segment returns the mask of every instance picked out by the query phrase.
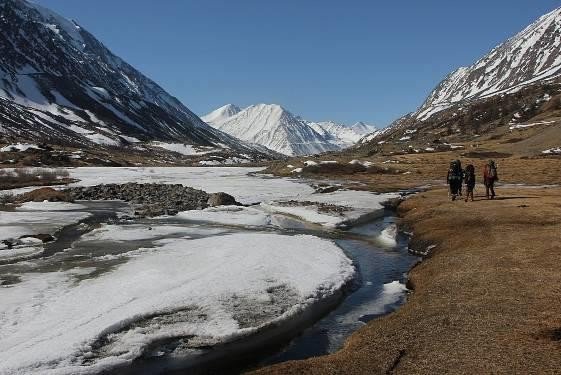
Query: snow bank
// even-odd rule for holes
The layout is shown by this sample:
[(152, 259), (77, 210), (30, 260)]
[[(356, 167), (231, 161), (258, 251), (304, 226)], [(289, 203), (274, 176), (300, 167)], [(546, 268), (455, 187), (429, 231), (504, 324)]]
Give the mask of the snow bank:
[[(2, 290), (2, 303), (0, 307), (0, 373), (43, 374), (47, 373), (68, 374), (100, 372), (118, 365), (127, 364), (142, 355), (144, 349), (156, 340), (193, 337), (189, 340), (203, 346), (231, 341), (274, 323), (288, 319), (320, 300), (334, 294), (353, 277), (355, 271), (351, 262), (333, 242), (309, 236), (283, 236), (275, 234), (235, 234), (194, 240), (176, 239), (160, 247), (133, 257), (113, 271), (91, 278), (79, 279), (73, 271), (23, 274), (20, 282)], [(283, 308), (271, 309), (279, 303)]]
[(558, 148), (553, 148), (542, 151), (543, 154), (550, 154), (557, 155), (561, 154), (561, 147), (556, 147)]
[(300, 205), (287, 205), (278, 201), (274, 201), (266, 203), (261, 203), (262, 207), (270, 212), (282, 213), (292, 215), (309, 222), (332, 228), (339, 227), (343, 227), (361, 222), (363, 220), (373, 218), (382, 214), (384, 209), (382, 203), (390, 199), (399, 197), (399, 194), (378, 194), (361, 191), (338, 190), (334, 192), (328, 193), (297, 197), (294, 201), (307, 203)]
[(537, 121), (539, 122), (524, 124), (520, 124), (514, 125), (509, 127), (510, 130), (521, 129), (523, 129), (536, 126), (545, 125), (550, 125), (556, 122), (557, 121)]
[(37, 145), (33, 144), (21, 143), (16, 143), (18, 144), (14, 144), (8, 145), (2, 148), (0, 148), (0, 152), (10, 152), (15, 150), (20, 152), (25, 151), (29, 149), (40, 149)]
[(290, 215), (311, 223), (333, 228), (345, 221), (345, 217), (342, 215), (338, 215), (326, 213), (321, 213), (317, 205), (307, 206), (285, 206), (273, 203), (272, 204), (262, 203), (260, 206), (272, 213), (277, 213)]
[(110, 241), (123, 242), (135, 240), (145, 240), (160, 237), (182, 234), (186, 233), (186, 228), (182, 226), (168, 225), (164, 226), (160, 225), (156, 226), (138, 225), (103, 225), (102, 227), (86, 234), (81, 237), (81, 241)]
[(265, 212), (251, 207), (229, 206), (221, 206), (219, 207), (214, 207), (201, 210), (196, 210), (180, 212), (175, 218), (179, 218), (188, 220), (217, 223), (225, 225), (246, 226), (267, 226), (271, 224), (271, 216)]
[[(14, 212), (0, 211), (0, 241), (17, 239), (24, 235), (47, 234), (52, 234), (62, 227), (78, 222), (88, 217), (90, 214), (86, 212), (72, 211), (67, 211), (69, 203), (50, 202), (52, 203), (36, 203), (32, 204), (28, 203), (19, 208)], [(48, 207), (49, 211), (39, 211), (37, 210), (40, 205), (44, 205), (44, 207)]]
[(349, 164), (356, 165), (361, 165), (368, 168), (369, 167), (375, 163), (368, 161), (364, 161), (356, 160), (357, 159), (350, 161)]
[(10, 263), (23, 260), (29, 259), (37, 256), (43, 253), (44, 250), (42, 246), (27, 246), (17, 246), (11, 249), (5, 248), (0, 248), (0, 264), (6, 263)]
[(208, 147), (196, 147), (192, 145), (180, 143), (172, 143), (158, 142), (156, 141), (151, 143), (151, 145), (161, 148), (187, 156), (202, 155), (218, 151), (217, 149)]
[(18, 207), (16, 211), (70, 211), (83, 210), (87, 208), (87, 207), (81, 204), (72, 203), (64, 202), (25, 202)]

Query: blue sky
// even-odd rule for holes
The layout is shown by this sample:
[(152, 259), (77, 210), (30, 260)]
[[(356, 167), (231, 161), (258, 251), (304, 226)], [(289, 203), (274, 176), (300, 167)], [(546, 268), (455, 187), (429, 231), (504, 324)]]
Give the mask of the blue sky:
[(467, 2), (444, 0), (403, 1), (277, 0), (164, 0), (34, 0), (68, 18), (72, 18), (91, 32), (115, 53), (150, 77), (200, 116), (228, 102), (243, 106), (257, 103), (279, 103), (295, 113), (311, 120), (331, 120), (347, 123), (359, 121), (385, 125), (400, 116), (417, 108), (427, 95), (446, 74), (462, 65), (469, 65), (499, 43), (522, 29), (541, 15), (561, 5), (560, 1), (540, 0), (474, 0)]

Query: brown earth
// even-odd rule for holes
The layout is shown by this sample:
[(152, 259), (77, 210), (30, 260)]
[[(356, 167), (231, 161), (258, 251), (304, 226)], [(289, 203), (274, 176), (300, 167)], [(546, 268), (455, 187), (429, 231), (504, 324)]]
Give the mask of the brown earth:
[(258, 370), (256, 374), (389, 374), (488, 373), (559, 374), (561, 370), (561, 227), (561, 189), (506, 188), (498, 190), (498, 199), (489, 202), (476, 194), (476, 202), (449, 201), (445, 190), (439, 189), (419, 194), (403, 203), (399, 209), (404, 225), (411, 227), (415, 234), (412, 244), (417, 250), (425, 250), (428, 245), (436, 245), (431, 256), (411, 271), (409, 286), (414, 290), (407, 303), (396, 312), (371, 322), (351, 336), (341, 350), (331, 355), (286, 363)]
[[(429, 185), (441, 185), (445, 183), (446, 175), (450, 161), (456, 159), (460, 159), (464, 167), (469, 164), (474, 164), (476, 171), (476, 177), (481, 183), (483, 167), (489, 158), (496, 161), (501, 182), (516, 184), (520, 183), (537, 185), (548, 184), (561, 184), (561, 156), (542, 156), (528, 157), (506, 152), (488, 151), (493, 149), (491, 145), (485, 144), (475, 148), (466, 143), (465, 148), (452, 151), (385, 155), (375, 155), (363, 157), (352, 155), (347, 156), (343, 154), (326, 155), (319, 158), (309, 157), (298, 158), (271, 164), (265, 172), (281, 176), (302, 177), (318, 179), (323, 178), (340, 182), (353, 189), (384, 192)], [(337, 161), (337, 164), (325, 164), (318, 166), (307, 167), (302, 163), (308, 160), (319, 161), (323, 160)], [(374, 163), (368, 168), (358, 168), (354, 165), (348, 163), (353, 160)], [(300, 167), (304, 168), (304, 173), (291, 173), (294, 169)]]
[(37, 202), (49, 201), (52, 202), (71, 202), (72, 200), (70, 196), (67, 192), (60, 191), (49, 187), (44, 187), (20, 195), (16, 198), (20, 202), (30, 202), (28, 201)]

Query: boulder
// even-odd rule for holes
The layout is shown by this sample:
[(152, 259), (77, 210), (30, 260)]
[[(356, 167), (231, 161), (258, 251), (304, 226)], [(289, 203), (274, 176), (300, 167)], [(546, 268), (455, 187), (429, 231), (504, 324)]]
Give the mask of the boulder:
[(223, 192), (218, 192), (220, 193), (213, 193), (209, 194), (209, 197), (207, 203), (210, 207), (213, 207), (227, 205), (242, 205), (236, 201), (234, 197), (228, 194)]

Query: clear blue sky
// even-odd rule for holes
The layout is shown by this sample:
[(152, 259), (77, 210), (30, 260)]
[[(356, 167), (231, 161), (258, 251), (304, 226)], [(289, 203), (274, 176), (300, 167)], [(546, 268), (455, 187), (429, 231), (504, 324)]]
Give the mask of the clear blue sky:
[(243, 106), (257, 103), (279, 103), (295, 113), (312, 120), (333, 120), (345, 123), (361, 121), (384, 125), (401, 115), (417, 108), (432, 89), (450, 71), (462, 65), (469, 65), (499, 43), (522, 29), (541, 15), (561, 5), (557, 0), (479, 0), (463, 1), (437, 0), (384, 1), (364, 0), (349, 1), (331, 0), (314, 1), (290, 0), (275, 1), (259, 0), (34, 0), (39, 3), (81, 24), (113, 51), (158, 83), (200, 116), (228, 102)]

